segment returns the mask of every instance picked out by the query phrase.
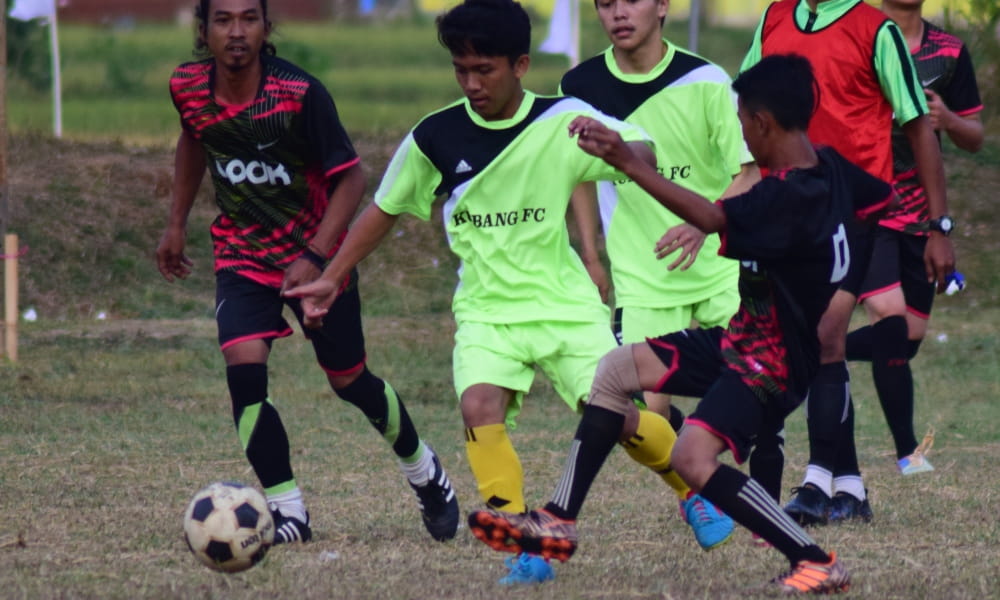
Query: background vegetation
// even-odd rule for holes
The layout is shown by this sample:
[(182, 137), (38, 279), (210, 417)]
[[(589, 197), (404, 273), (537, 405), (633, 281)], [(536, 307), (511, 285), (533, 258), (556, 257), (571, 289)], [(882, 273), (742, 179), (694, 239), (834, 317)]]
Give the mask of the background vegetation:
[[(177, 124), (165, 87), (173, 65), (191, 57), (190, 31), (169, 26), (127, 30), (62, 28), (67, 139), (52, 140), (46, 81), (27, 78), (12, 59), (9, 91), (11, 224), (29, 250), (21, 262), (21, 308), (35, 307), (39, 321), (20, 323), (20, 361), (0, 363), (0, 505), (9, 519), (0, 529), (0, 598), (217, 598), (240, 597), (361, 598), (740, 598), (761, 596), (759, 585), (786, 567), (777, 551), (754, 549), (745, 530), (708, 556), (697, 549), (663, 485), (616, 451), (600, 476), (581, 520), (581, 550), (552, 583), (535, 590), (501, 590), (494, 581), (503, 574), (501, 559), (462, 531), (453, 543), (433, 544), (419, 523), (415, 500), (383, 445), (356, 410), (331, 397), (301, 335), (277, 343), (270, 367), (272, 391), (290, 430), (296, 470), (315, 520), (316, 542), (272, 551), (265, 563), (240, 576), (211, 573), (189, 556), (181, 537), (181, 516), (189, 496), (211, 480), (236, 479), (254, 483), (233, 430), (211, 314), (213, 285), (207, 227), (216, 210), (206, 188), (191, 218), (188, 247), (197, 267), (189, 281), (168, 285), (150, 260), (166, 215)], [(933, 474), (903, 479), (895, 471), (889, 435), (864, 365), (852, 367), (861, 459), (876, 515), (874, 524), (815, 529), (816, 539), (838, 551), (855, 573), (855, 598), (995, 598), (1000, 580), (993, 557), (1000, 540), (1000, 485), (992, 475), (1000, 448), (1000, 271), (995, 198), (1000, 181), (1000, 133), (993, 118), (985, 150), (970, 157), (945, 144), (950, 200), (960, 225), (955, 242), (970, 287), (958, 296), (938, 298), (929, 334), (915, 363), (918, 431), (937, 430)], [(465, 457), (451, 383), (450, 356), (453, 326), (449, 311), (455, 268), (437, 221), (403, 219), (391, 239), (361, 266), (370, 365), (398, 388), (424, 435), (438, 450), (456, 486), (464, 513), (480, 502)], [(330, 86), (366, 166), (372, 189), (401, 135), (418, 117), (458, 96), (446, 55), (437, 45), (430, 22), (417, 21), (382, 26), (278, 24), (278, 51), (310, 69)], [(529, 503), (543, 503), (555, 483), (575, 422), (540, 377), (513, 438), (525, 467)], [(731, 71), (739, 65), (750, 31), (707, 29), (702, 36), (702, 51)], [(798, 413), (789, 418), (785, 490), (799, 482), (805, 460), (804, 418)], [(536, 55), (527, 85), (540, 92), (552, 92), (565, 66), (564, 57)], [(604, 47), (596, 30), (584, 33), (585, 55)], [(996, 59), (977, 53), (977, 66), (995, 73)], [(667, 36), (685, 44), (685, 24), (676, 24)], [(986, 95), (994, 92), (997, 79), (980, 77)], [(22, 40), (28, 57), (38, 41)]]

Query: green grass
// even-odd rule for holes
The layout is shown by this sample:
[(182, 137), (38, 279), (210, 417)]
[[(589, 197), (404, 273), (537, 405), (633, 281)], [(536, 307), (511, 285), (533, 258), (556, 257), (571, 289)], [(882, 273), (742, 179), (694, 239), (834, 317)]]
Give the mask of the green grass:
[[(271, 364), (271, 392), (290, 430), (295, 468), (313, 514), (316, 539), (309, 545), (274, 549), (262, 565), (234, 577), (210, 572), (190, 557), (181, 537), (181, 516), (189, 496), (211, 480), (252, 481), (233, 430), (219, 356), (212, 340), (214, 325), (208, 320), (67, 323), (60, 327), (25, 326), (21, 361), (0, 368), (0, 452), (5, 458), (0, 468), (5, 510), (14, 517), (0, 532), (0, 581), (5, 597), (216, 598), (235, 596), (325, 598), (494, 598), (528, 591), (505, 592), (496, 586), (502, 560), (462, 529), (453, 543), (433, 543), (419, 523), (415, 503), (387, 449), (358, 411), (329, 394), (301, 336), (277, 342)], [(875, 524), (815, 529), (816, 539), (839, 552), (853, 570), (855, 598), (991, 598), (997, 575), (981, 565), (1000, 541), (995, 513), (1000, 487), (989, 477), (1000, 443), (998, 348), (1000, 311), (984, 311), (974, 326), (962, 314), (941, 310), (915, 367), (919, 402), (915, 421), (920, 432), (930, 425), (937, 429), (933, 474), (903, 480), (894, 470), (891, 442), (864, 368), (854, 369), (860, 455), (876, 514)], [(716, 598), (765, 597), (751, 590), (784, 567), (776, 551), (752, 549), (747, 532), (739, 530), (730, 544), (705, 555), (678, 516), (674, 496), (653, 476), (616, 451), (599, 477), (580, 521), (581, 548), (570, 562), (557, 568), (558, 580), (530, 593), (533, 598)], [(371, 368), (394, 383), (426, 438), (438, 449), (456, 487), (464, 512), (479, 503), (465, 458), (460, 421), (450, 384), (450, 318), (443, 314), (420, 317), (373, 317), (367, 320)], [(576, 420), (540, 379), (513, 438), (524, 464), (529, 503), (544, 502), (555, 483)], [(804, 418), (800, 410), (789, 419), (785, 489), (798, 483), (805, 458)]]

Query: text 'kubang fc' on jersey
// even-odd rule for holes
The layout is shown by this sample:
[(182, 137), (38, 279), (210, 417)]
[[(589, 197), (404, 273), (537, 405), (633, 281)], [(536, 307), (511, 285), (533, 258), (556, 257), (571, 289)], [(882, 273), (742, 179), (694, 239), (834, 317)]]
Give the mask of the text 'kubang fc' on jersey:
[(266, 285), (279, 287), (284, 269), (299, 256), (314, 235), (326, 211), (337, 174), (360, 161), (340, 121), (333, 100), (320, 82), (294, 65), (276, 57), (262, 56), (263, 74), (260, 88), (253, 102), (243, 105), (229, 105), (218, 102), (212, 93), (215, 70), (213, 58), (180, 65), (170, 79), (170, 93), (180, 115), (182, 127), (204, 146), (220, 213), (211, 227), (216, 271), (233, 271)]
[(569, 240), (566, 224), (566, 213), (571, 193), (579, 182), (618, 178), (622, 175), (602, 160), (585, 153), (568, 134), (568, 125), (576, 116), (590, 116), (621, 133), (625, 141), (650, 141), (641, 129), (604, 115), (579, 99), (536, 96), (526, 91), (518, 111), (510, 120), (486, 121), (464, 99), (424, 117), (402, 142), (389, 165), (374, 200), (388, 214), (410, 213), (427, 220), (436, 197), (444, 196), (443, 223), (451, 250), (461, 259), (459, 282), (452, 304), (457, 320), (495, 323), (542, 321), (581, 322), (610, 322), (610, 315)]
[[(623, 73), (618, 67), (611, 48), (575, 67), (563, 77), (560, 92), (582, 99), (608, 115), (641, 126), (654, 140), (658, 172), (664, 177), (709, 199), (720, 198), (744, 163), (754, 162), (743, 140), (730, 78), (719, 66), (664, 41), (666, 54), (655, 67), (645, 74)], [(708, 237), (694, 264), (682, 273), (670, 273), (655, 255), (654, 245), (667, 230), (684, 222), (629, 179), (598, 182), (598, 199), (615, 289), (616, 306), (662, 308), (696, 304), (734, 287), (738, 276), (737, 263), (718, 255), (719, 242), (716, 236)]]
[(763, 399), (785, 399), (790, 409), (801, 400), (819, 364), (818, 323), (831, 298), (850, 268), (852, 225), (856, 220), (867, 220), (886, 207), (892, 195), (891, 186), (858, 168), (829, 147), (818, 149), (819, 164), (815, 167), (772, 172), (745, 194), (722, 201), (727, 224), (722, 236), (722, 253), (741, 261), (740, 284), (741, 305), (722, 338), (723, 359)]

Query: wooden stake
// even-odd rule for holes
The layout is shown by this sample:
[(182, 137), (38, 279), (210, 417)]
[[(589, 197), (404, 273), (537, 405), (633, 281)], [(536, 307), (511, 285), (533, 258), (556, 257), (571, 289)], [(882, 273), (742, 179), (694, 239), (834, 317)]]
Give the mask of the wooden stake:
[(5, 234), (4, 239), (4, 279), (5, 301), (5, 349), (8, 359), (13, 362), (17, 362), (18, 329), (18, 234)]

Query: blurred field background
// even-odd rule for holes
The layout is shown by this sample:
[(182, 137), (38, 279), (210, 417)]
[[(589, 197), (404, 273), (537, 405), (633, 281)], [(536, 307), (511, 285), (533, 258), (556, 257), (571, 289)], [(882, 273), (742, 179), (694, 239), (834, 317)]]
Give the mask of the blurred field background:
[[(190, 219), (189, 249), (197, 270), (186, 282), (169, 285), (160, 278), (151, 259), (168, 209), (176, 119), (165, 85), (173, 66), (193, 56), (190, 27), (141, 25), (129, 28), (62, 26), (65, 136), (54, 140), (45, 77), (23, 76), (17, 65), (40, 59), (37, 31), (21, 39), (30, 56), (12, 50), (7, 93), (11, 226), (29, 250), (20, 262), (22, 309), (35, 309), (38, 321), (20, 323), (20, 361), (0, 361), (0, 506), (9, 519), (0, 529), (0, 597), (7, 598), (618, 598), (738, 598), (763, 596), (756, 587), (785, 568), (778, 552), (753, 548), (741, 529), (730, 544), (706, 555), (696, 547), (670, 493), (618, 451), (609, 460), (581, 517), (581, 548), (571, 562), (557, 568), (558, 580), (533, 591), (498, 588), (502, 559), (461, 531), (455, 542), (434, 544), (420, 524), (415, 501), (384, 446), (357, 411), (330, 395), (301, 335), (277, 342), (271, 363), (271, 392), (289, 428), (296, 471), (315, 521), (316, 542), (273, 551), (262, 565), (235, 577), (209, 572), (189, 555), (181, 537), (181, 516), (189, 496), (211, 480), (235, 479), (254, 484), (233, 429), (212, 316), (211, 258), (207, 227), (215, 212), (207, 184)], [(934, 473), (905, 480), (895, 473), (891, 441), (864, 365), (852, 365), (860, 454), (876, 517), (874, 524), (816, 529), (817, 540), (837, 550), (854, 572), (856, 598), (997, 598), (1000, 495), (994, 460), (1000, 451), (1000, 244), (995, 233), (1000, 157), (996, 39), (986, 34), (998, 21), (985, 2), (983, 22), (969, 33), (987, 107), (987, 146), (973, 157), (944, 144), (960, 267), (970, 283), (966, 292), (938, 299), (928, 337), (915, 361), (918, 435), (935, 428)], [(437, 220), (425, 223), (409, 218), (361, 268), (370, 365), (398, 389), (425, 438), (436, 446), (456, 486), (464, 514), (480, 502), (465, 457), (450, 368), (453, 325), (449, 310), (456, 269)], [(329, 86), (365, 164), (370, 194), (398, 140), (419, 117), (459, 96), (446, 52), (437, 45), (431, 19), (420, 17), (390, 23), (278, 24), (274, 39), (280, 54), (306, 67)], [(558, 476), (576, 422), (540, 377), (513, 438), (524, 464), (529, 504), (544, 502)], [(750, 30), (711, 27), (702, 30), (700, 51), (733, 73), (749, 41)], [(801, 411), (789, 418), (785, 494), (800, 481), (805, 460), (804, 418)], [(535, 54), (526, 85), (541, 93), (553, 93), (566, 65), (566, 57)], [(604, 38), (584, 10), (583, 56), (603, 50)], [(666, 36), (682, 46), (687, 42), (687, 23), (672, 23)]]

